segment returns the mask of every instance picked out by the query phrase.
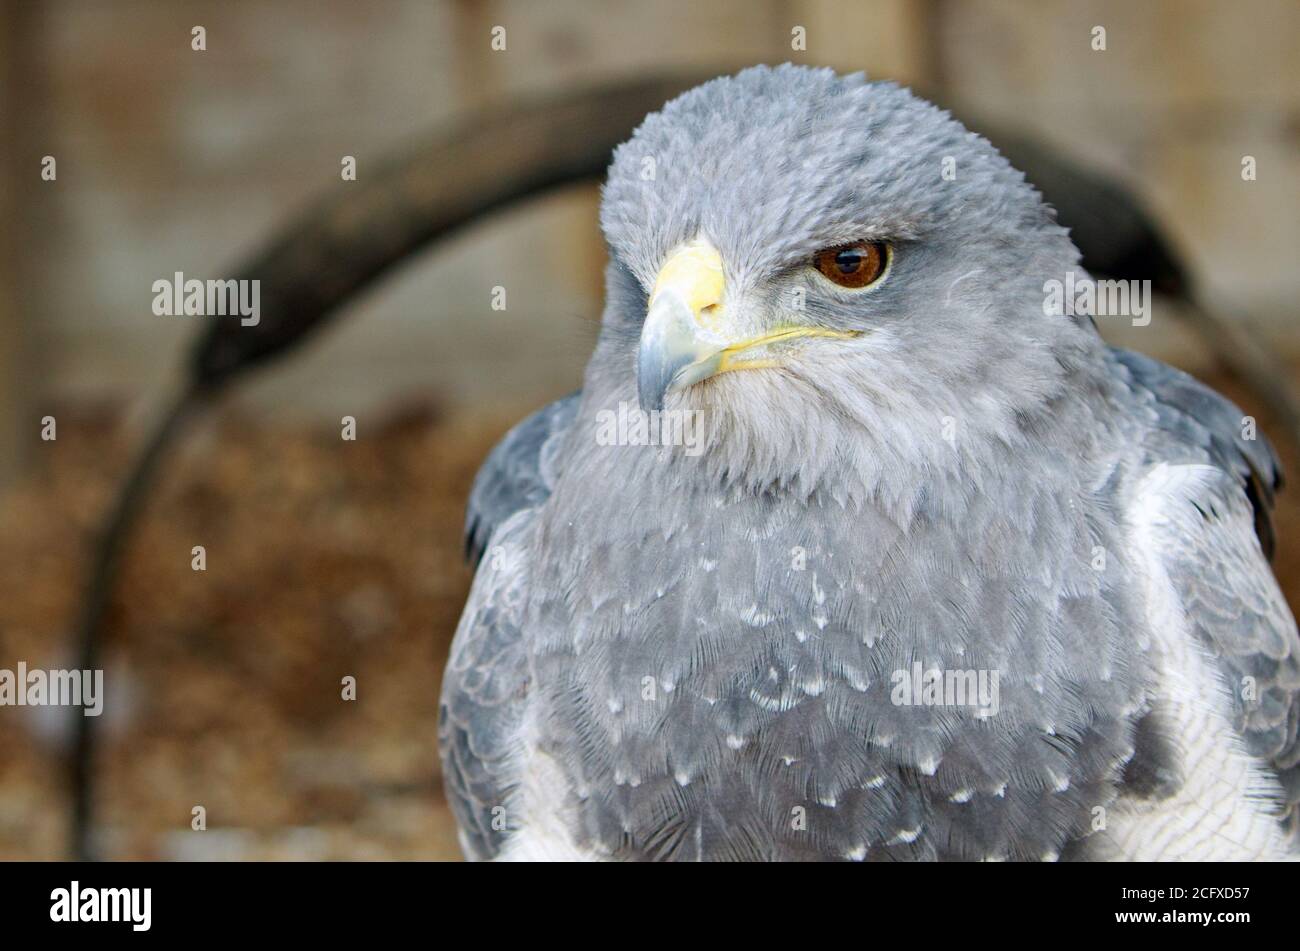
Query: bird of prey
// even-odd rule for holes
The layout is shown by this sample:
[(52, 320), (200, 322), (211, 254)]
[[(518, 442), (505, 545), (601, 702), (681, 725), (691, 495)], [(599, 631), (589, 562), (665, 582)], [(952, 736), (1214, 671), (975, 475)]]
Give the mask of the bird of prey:
[(1050, 282), (1084, 278), (1075, 246), (1038, 194), (987, 141), (896, 85), (788, 65), (755, 68), (701, 85), (652, 114), (613, 156), (600, 215), (610, 254), (602, 328), (580, 390), (524, 420), (492, 451), (472, 490), (466, 534), (478, 569), (443, 679), (440, 732), (443, 773), (466, 856), (476, 859), (880, 860), (1259, 859), (1290, 856), (1300, 807), (1300, 639), (1267, 561), (1278, 459), (1236, 406), (1177, 370), (1102, 342), (1093, 315), (1046, 305)]

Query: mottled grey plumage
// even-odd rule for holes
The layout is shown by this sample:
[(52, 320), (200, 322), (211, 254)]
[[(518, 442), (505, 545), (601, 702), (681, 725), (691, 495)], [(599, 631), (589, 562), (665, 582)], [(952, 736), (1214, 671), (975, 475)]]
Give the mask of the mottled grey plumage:
[[(1145, 358), (1104, 346), (1089, 319), (1043, 315), (1043, 283), (1078, 267), (1078, 253), (1031, 187), (984, 141), (901, 89), (819, 70), (758, 68), (697, 88), (653, 115), (614, 156), (601, 212), (611, 251), (603, 327), (581, 391), (523, 421), (492, 453), (471, 495), (467, 545), (482, 559), (444, 678), (441, 737), (446, 785), (470, 857), (1021, 859), (1142, 855), (1140, 822), (1098, 830), (1098, 811), (1120, 815), (1192, 794), (1204, 750), (1184, 751), (1187, 698), (1157, 617), (1175, 591), (1200, 650), (1218, 655), (1218, 681), (1252, 755), (1274, 764), (1276, 774), (1252, 776), (1251, 792), (1295, 810), (1300, 641), (1252, 530), (1252, 503), (1265, 526), (1278, 465), (1266, 442), (1243, 439), (1239, 410), (1186, 376)], [(669, 252), (702, 236), (717, 248), (726, 269), (726, 320), (755, 329), (789, 318), (791, 288), (802, 288), (801, 324), (858, 334), (854, 339), (811, 338), (779, 348), (780, 367), (722, 374), (668, 394), (666, 406), (703, 412), (706, 450), (602, 444), (600, 414), (637, 401), (637, 354), (648, 295)], [(899, 706), (891, 697), (893, 673), (913, 667), (1000, 672), (1000, 709), (988, 717), (967, 706)], [(808, 270), (815, 251), (859, 240), (888, 240), (896, 248), (888, 278), (867, 293), (841, 290)], [(1260, 831), (1223, 825), (1213, 835), (1254, 855)], [(1238, 691), (1242, 675), (1254, 676), (1258, 702)], [(958, 163), (954, 182), (939, 177), (946, 156)], [(1194, 526), (1169, 513), (1198, 512)]]

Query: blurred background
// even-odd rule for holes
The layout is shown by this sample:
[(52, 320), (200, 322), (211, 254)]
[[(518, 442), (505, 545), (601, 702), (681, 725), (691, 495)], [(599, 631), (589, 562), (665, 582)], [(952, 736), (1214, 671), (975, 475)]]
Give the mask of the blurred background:
[[(0, 0), (0, 668), (75, 666), (74, 636), (90, 546), (116, 488), (195, 338), (215, 318), (154, 316), (152, 282), (174, 275), (218, 279), (315, 198), (341, 188), (340, 158), (355, 156), (358, 179), (438, 126), (526, 96), (656, 73), (717, 70), (792, 60), (898, 80), (937, 95), (945, 104), (1056, 149), (1135, 190), (1181, 254), (1207, 305), (1257, 338), (1293, 372), (1300, 359), (1294, 304), (1300, 285), (1300, 6), (1291, 0), (1015, 3), (1008, 0), (548, 0), (398, 0), (260, 3), (231, 0)], [(108, 859), (453, 858), (459, 855), (436, 768), (436, 709), (441, 667), (472, 574), (461, 559), (461, 518), (472, 475), (493, 442), (523, 414), (577, 386), (600, 314), (604, 257), (595, 184), (565, 188), (484, 217), (369, 288), (304, 349), (243, 379), (186, 433), (164, 465), (124, 559), (103, 632), (107, 698), (96, 768), (96, 847)], [(0, 858), (59, 858), (67, 855), (69, 717), (56, 707), (0, 707)], [(1119, 342), (1182, 366), (1228, 392), (1268, 430), (1269, 415), (1254, 393), (1232, 380), (1166, 301), (1147, 328), (1105, 327)], [(1277, 570), (1290, 594), (1300, 593), (1300, 519), (1284, 495)], [(357, 440), (339, 439), (342, 416), (357, 418)], [(191, 570), (194, 545), (206, 547), (206, 571)], [(41, 440), (42, 418), (56, 418), (57, 439)], [(490, 306), (496, 285), (509, 288), (505, 310)], [(491, 49), (493, 27), (506, 27), (506, 50)], [(195, 806), (206, 809), (207, 831), (190, 828)], [(1242, 180), (1242, 157), (1255, 158), (1257, 179)], [(356, 677), (356, 700), (342, 699), (342, 678)], [(192, 50), (193, 27), (204, 27), (207, 50)], [(794, 27), (804, 27), (807, 50), (791, 50)], [(41, 178), (44, 157), (56, 158), (57, 179)], [(1106, 50), (1091, 48), (1097, 25), (1106, 28)], [(1276, 438), (1295, 472), (1294, 445)]]

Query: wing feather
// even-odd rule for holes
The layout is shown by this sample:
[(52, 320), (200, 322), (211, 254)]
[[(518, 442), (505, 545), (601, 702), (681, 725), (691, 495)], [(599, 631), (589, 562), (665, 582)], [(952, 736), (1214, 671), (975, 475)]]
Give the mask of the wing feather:
[(542, 408), (512, 428), (493, 449), (475, 479), (467, 510), (465, 540), (467, 557), (474, 565), (480, 561), (494, 530), (519, 509), (539, 506), (550, 494), (563, 440), (577, 410), (580, 393), (575, 392)]
[(474, 482), (467, 519), (467, 549), (479, 568), (455, 636), (442, 684), (439, 735), (445, 788), (460, 828), (462, 847), (469, 858), (484, 859), (496, 855), (512, 829), (511, 800), (516, 788), (520, 733), (530, 687), (528, 659), (522, 627), (528, 582), (527, 541), (536, 509), (549, 497), (564, 434), (577, 408), (577, 394), (549, 405), (521, 422), (494, 448)]
[(1160, 520), (1159, 555), (1193, 637), (1215, 657), (1232, 705), (1230, 716), (1250, 753), (1272, 766), (1282, 787), (1282, 810), (1292, 830), (1300, 826), (1300, 638), (1293, 615), (1268, 563), (1273, 543), (1271, 509), (1275, 491), (1283, 480), (1277, 455), (1264, 437), (1247, 438), (1241, 411), (1231, 402), (1189, 376), (1141, 355), (1115, 350), (1118, 361), (1127, 369), (1135, 391), (1147, 395), (1156, 414), (1157, 439), (1149, 440), (1146, 463), (1155, 470), (1166, 467), (1169, 477), (1146, 480), (1153, 497), (1136, 502), (1140, 506), (1155, 506), (1168, 515)]

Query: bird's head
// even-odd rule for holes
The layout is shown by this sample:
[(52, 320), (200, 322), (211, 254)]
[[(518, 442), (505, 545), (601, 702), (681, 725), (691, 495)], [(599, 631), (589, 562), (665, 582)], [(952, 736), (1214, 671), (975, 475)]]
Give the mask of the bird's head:
[(1078, 266), (1078, 253), (1035, 190), (985, 140), (967, 131), (946, 113), (891, 84), (790, 65), (755, 68), (696, 87), (651, 116), (616, 153), (603, 196), (602, 223), (611, 252), (609, 299), (595, 370), (613, 391), (632, 391), (643, 410), (690, 408), (705, 413), (711, 449), (727, 472), (755, 484), (798, 483), (808, 490), (833, 469), (851, 467), (867, 482), (881, 466), (934, 466), (983, 442), (1011, 440), (1025, 413), (1035, 413), (1063, 389), (1071, 362), (1090, 346), (1091, 332), (1070, 318), (1044, 316), (1044, 282)]

